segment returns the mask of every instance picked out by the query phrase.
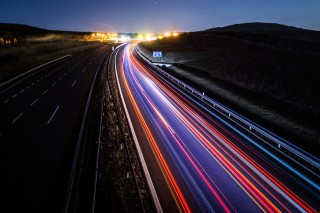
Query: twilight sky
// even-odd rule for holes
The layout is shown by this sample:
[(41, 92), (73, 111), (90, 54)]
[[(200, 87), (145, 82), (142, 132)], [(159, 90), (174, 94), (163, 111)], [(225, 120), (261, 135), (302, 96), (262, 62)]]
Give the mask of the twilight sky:
[(310, 29), (320, 30), (320, 0), (192, 0), (109, 0), (8, 0), (1, 3), (0, 12), (0, 23), (15, 23), (26, 24), (47, 29), (60, 30), (85, 31), (103, 31), (124, 32), (159, 33), (167, 31), (193, 31), (239, 23), (250, 22), (268, 22), (277, 23)]

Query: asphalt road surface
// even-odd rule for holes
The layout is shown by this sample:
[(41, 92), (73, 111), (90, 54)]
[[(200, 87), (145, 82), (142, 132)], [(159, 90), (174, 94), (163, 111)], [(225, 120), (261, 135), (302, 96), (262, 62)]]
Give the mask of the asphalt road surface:
[(319, 212), (320, 208), (319, 185), (319, 174), (310, 174), (285, 156), (271, 148), (263, 145), (259, 138), (247, 131), (243, 130), (223, 116), (211, 109), (188, 92), (182, 89), (142, 61), (134, 53), (134, 44), (129, 44), (118, 50), (116, 61), (116, 69), (124, 99), (130, 115), (134, 128), (163, 211), (168, 212), (276, 212)]
[(1, 179), (1, 211), (12, 212), (58, 212), (62, 210), (76, 142), (78, 138), (85, 107), (94, 77), (100, 63), (111, 48), (107, 44), (60, 60), (35, 71), (30, 74), (15, 81), (5, 87), (0, 88), (0, 103)]

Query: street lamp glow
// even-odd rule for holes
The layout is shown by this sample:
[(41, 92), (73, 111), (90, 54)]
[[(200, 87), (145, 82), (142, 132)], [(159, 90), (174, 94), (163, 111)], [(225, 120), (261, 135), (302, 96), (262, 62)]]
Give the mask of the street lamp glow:
[(152, 38), (151, 34), (147, 34), (145, 37), (147, 41), (153, 40), (152, 39)]

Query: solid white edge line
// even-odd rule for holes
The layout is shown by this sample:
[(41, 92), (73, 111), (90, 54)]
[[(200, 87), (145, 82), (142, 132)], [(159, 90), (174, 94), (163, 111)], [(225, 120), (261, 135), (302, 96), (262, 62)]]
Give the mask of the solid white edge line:
[(140, 160), (141, 163), (146, 177), (147, 181), (157, 212), (162, 213), (163, 211), (158, 197), (153, 183), (149, 172), (139, 143), (129, 114), (128, 110), (126, 106), (122, 92), (120, 83), (118, 77), (116, 63), (117, 65), (116, 57), (117, 59), (118, 50), (115, 55), (115, 70), (116, 78), (122, 103), (124, 107), (126, 116), (130, 127), (131, 131), (135, 144)]
[(47, 123), (48, 124), (49, 124), (56, 113), (60, 106), (57, 106), (57, 107), (51, 116)]

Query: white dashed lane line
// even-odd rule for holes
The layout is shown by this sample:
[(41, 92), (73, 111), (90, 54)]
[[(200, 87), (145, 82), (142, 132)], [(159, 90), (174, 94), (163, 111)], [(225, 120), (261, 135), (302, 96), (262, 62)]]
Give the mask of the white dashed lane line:
[(51, 86), (53, 87), (56, 83), (55, 81)]
[(23, 114), (23, 112), (17, 116), (12, 122), (13, 125)]
[(74, 86), (77, 81), (76, 79), (71, 86), (72, 88)]
[(32, 106), (39, 100), (37, 99), (33, 101), (30, 105), (31, 106)]
[(85, 68), (81, 71), (83, 72), (87, 69)]
[(57, 80), (61, 80), (63, 78), (61, 77)]
[(18, 95), (16, 94), (11, 97), (14, 98)]
[(30, 87), (31, 86), (27, 86), (26, 89), (29, 89)]
[(23, 93), (25, 91), (23, 90), (22, 90), (18, 93)]
[(41, 94), (43, 95), (47, 93), (48, 91), (48, 89), (46, 90)]
[(59, 108), (59, 106), (57, 106), (57, 107), (49, 119), (47, 123), (48, 124), (49, 124), (55, 115), (57, 111)]
[(7, 99), (7, 100), (3, 102), (5, 104), (9, 102), (9, 99)]

